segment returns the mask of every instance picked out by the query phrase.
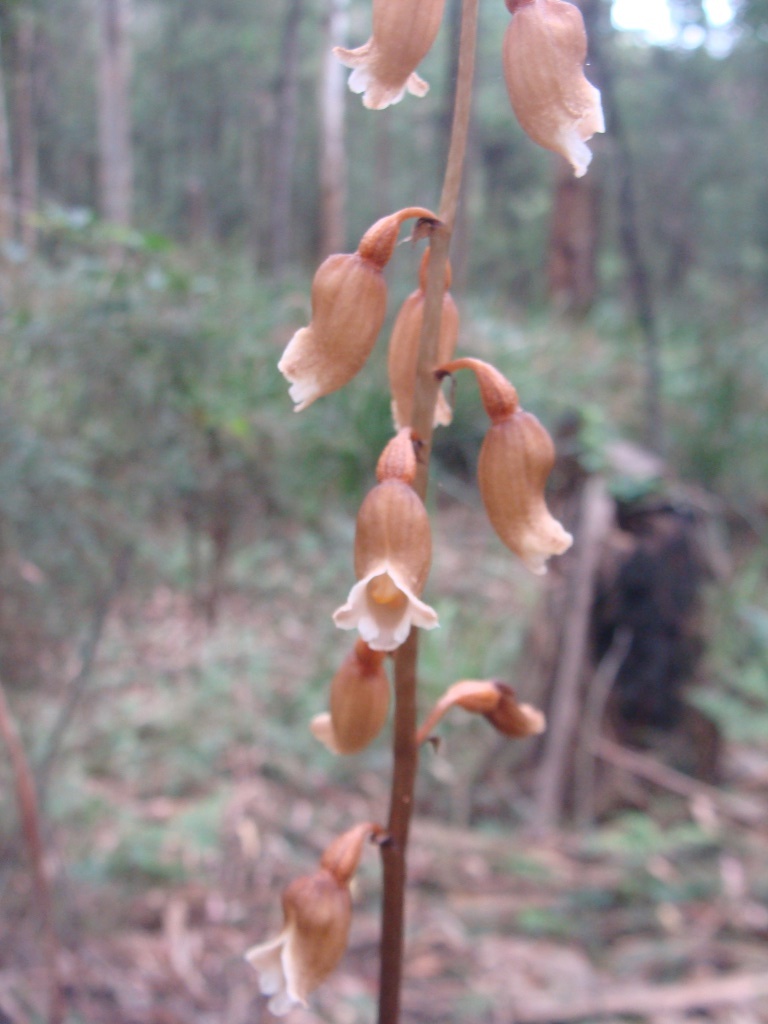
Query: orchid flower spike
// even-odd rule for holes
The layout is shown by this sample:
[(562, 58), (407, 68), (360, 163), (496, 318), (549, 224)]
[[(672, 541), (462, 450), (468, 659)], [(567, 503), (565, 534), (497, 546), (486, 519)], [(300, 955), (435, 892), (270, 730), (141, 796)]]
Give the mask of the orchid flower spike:
[(491, 426), (483, 442), (478, 460), (478, 480), (482, 498), (491, 524), (502, 542), (516, 554), (534, 574), (545, 574), (548, 557), (565, 552), (571, 546), (573, 538), (549, 512), (545, 503), (544, 489), (555, 460), (555, 449), (549, 434), (536, 417), (520, 408), (515, 388), (497, 369), (482, 360), (471, 358), (460, 358), (440, 368), (437, 373), (440, 378), (460, 369), (472, 369), (476, 374), (484, 407), (491, 421)]
[(435, 705), (417, 734), (417, 745), (425, 742), (440, 719), (455, 705), (473, 713), (483, 715), (500, 733), (513, 738), (522, 738), (539, 734), (544, 731), (546, 723), (544, 715), (529, 704), (518, 702), (514, 690), (503, 682), (482, 680), (464, 680), (450, 686)]
[[(426, 282), (430, 248), (423, 255), (419, 273), (419, 287), (404, 301), (394, 324), (389, 345), (388, 366), (393, 418), (397, 429), (408, 426), (411, 422), (418, 356), (424, 313)], [(451, 282), (451, 267), (447, 264), (437, 356), (438, 363), (444, 363), (452, 358), (457, 344), (459, 331), (459, 313), (449, 290)], [(452, 418), (452, 410), (444, 395), (439, 392), (435, 409), (434, 425), (449, 425)]]
[(358, 640), (353, 651), (345, 658), (331, 683), (329, 712), (315, 716), (310, 724), (311, 732), (335, 754), (353, 754), (362, 750), (379, 734), (387, 719), (390, 700), (390, 683), (383, 663), (386, 656), (383, 651), (374, 651), (362, 640)]
[(341, 959), (346, 948), (351, 920), (351, 900), (349, 884), (359, 862), (364, 844), (370, 839), (381, 836), (384, 830), (370, 822), (356, 826), (335, 839), (326, 850), (316, 873), (296, 879), (282, 892), (284, 927), (276, 937), (247, 951), (244, 958), (258, 971), (261, 993), (270, 997), (269, 1010), (277, 1016), (283, 1016), (296, 1006), (307, 1006), (307, 996), (332, 973)]
[(373, 32), (371, 38), (361, 47), (351, 50), (336, 47), (333, 52), (342, 64), (353, 69), (349, 82), (350, 91), (363, 94), (363, 105), (370, 109), (383, 109), (401, 100), (407, 91), (418, 97), (423, 97), (429, 89), (428, 83), (418, 76), (415, 69), (431, 48), (439, 29), (442, 18), (445, 0), (373, 0)]
[(330, 255), (318, 268), (312, 284), (312, 318), (309, 325), (297, 331), (288, 344), (277, 367), (290, 384), (289, 394), (297, 412), (306, 408), (318, 398), (341, 388), (359, 372), (373, 349), (386, 315), (387, 291), (383, 270), (393, 254), (400, 228), (405, 220), (413, 218), (430, 227), (440, 223), (431, 211), (412, 206), (380, 219), (365, 233), (355, 253)]
[(514, 112), (523, 129), (536, 144), (562, 155), (571, 163), (576, 178), (584, 175), (593, 157), (586, 143), (595, 133), (605, 131), (600, 92), (585, 78), (583, 70), (587, 48), (587, 39), (582, 15), (578, 8), (564, 0), (505, 0), (513, 17), (503, 40), (503, 65), (507, 88)]
[(437, 613), (419, 599), (427, 578), (431, 562), (431, 532), (428, 516), (421, 500), (411, 487), (416, 471), (416, 460), (410, 428), (404, 428), (388, 444), (381, 455), (377, 468), (378, 483), (364, 499), (357, 517), (354, 557), (357, 582), (352, 588), (346, 603), (333, 614), (334, 622), (341, 629), (357, 628), (362, 639), (375, 651), (392, 651), (404, 642), (413, 626), (431, 629), (438, 625)]

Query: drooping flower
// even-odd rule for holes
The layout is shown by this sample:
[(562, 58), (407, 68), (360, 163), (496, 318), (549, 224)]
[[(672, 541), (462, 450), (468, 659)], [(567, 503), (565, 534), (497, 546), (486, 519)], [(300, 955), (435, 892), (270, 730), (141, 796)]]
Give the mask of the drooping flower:
[[(393, 417), (397, 430), (409, 425), (411, 421), (419, 346), (423, 321), (427, 270), (429, 263), (429, 248), (422, 258), (419, 274), (419, 287), (404, 302), (394, 323), (388, 353), (388, 367)], [(452, 358), (458, 341), (459, 325), (459, 314), (455, 303), (449, 291), (451, 280), (451, 268), (447, 263), (437, 356), (438, 363), (444, 363)], [(447, 425), (451, 422), (452, 411), (444, 395), (439, 392), (435, 409), (434, 425)]]
[(364, 843), (382, 832), (379, 826), (364, 822), (338, 837), (327, 847), (316, 873), (296, 879), (282, 892), (284, 927), (276, 937), (247, 951), (244, 958), (258, 971), (261, 993), (271, 997), (268, 1006), (273, 1015), (283, 1016), (296, 1006), (307, 1006), (307, 996), (334, 971), (346, 949), (351, 919), (351, 902), (349, 884), (360, 860)]
[(437, 35), (442, 18), (445, 0), (373, 0), (373, 35), (363, 46), (352, 50), (336, 47), (333, 52), (342, 64), (353, 69), (348, 86), (354, 93), (363, 93), (363, 104), (370, 109), (383, 109), (401, 100), (406, 91), (418, 97), (423, 97), (430, 87), (416, 72), (416, 68), (429, 51)]
[(583, 69), (587, 48), (586, 32), (581, 12), (574, 5), (563, 0), (505, 0), (513, 17), (503, 41), (503, 65), (507, 88), (513, 109), (522, 127), (534, 142), (565, 157), (571, 164), (578, 178), (585, 173), (593, 155), (586, 143), (595, 133), (605, 131), (600, 93), (585, 77)]
[(455, 705), (473, 713), (483, 715), (500, 733), (513, 738), (523, 738), (539, 734), (544, 731), (546, 722), (543, 714), (529, 704), (518, 702), (514, 690), (505, 683), (497, 681), (464, 680), (450, 686), (435, 705), (417, 734), (417, 744), (425, 742), (440, 719)]
[(290, 383), (289, 395), (296, 404), (295, 411), (303, 410), (318, 398), (342, 387), (356, 375), (367, 360), (379, 334), (386, 315), (387, 287), (382, 271), (392, 256), (402, 222), (414, 217), (431, 226), (439, 222), (429, 210), (413, 206), (381, 219), (365, 233), (355, 253), (330, 255), (318, 268), (312, 284), (312, 318), (309, 325), (297, 331), (285, 349), (277, 368)]
[(334, 613), (334, 624), (343, 629), (357, 628), (361, 637), (374, 651), (392, 651), (406, 640), (412, 626), (430, 629), (438, 625), (437, 613), (419, 598), (427, 579), (431, 561), (431, 534), (428, 516), (421, 500), (411, 487), (416, 471), (416, 460), (409, 428), (404, 428), (387, 444), (377, 466), (377, 484), (364, 499), (357, 517), (354, 556), (357, 583), (352, 587), (347, 602)]
[(315, 716), (310, 727), (314, 735), (334, 753), (353, 754), (363, 749), (379, 734), (387, 718), (390, 699), (390, 685), (384, 666), (385, 652), (372, 650), (363, 640), (358, 640), (353, 651), (345, 658), (331, 683), (329, 712)]
[(497, 369), (482, 360), (462, 357), (437, 370), (439, 377), (464, 368), (475, 371), (485, 409), (491, 421), (491, 426), (483, 442), (478, 460), (478, 480), (482, 498), (491, 523), (502, 542), (514, 552), (534, 574), (545, 574), (548, 557), (565, 552), (571, 546), (573, 538), (549, 512), (545, 503), (544, 489), (555, 460), (554, 445), (548, 433), (535, 416), (520, 408), (515, 388)]

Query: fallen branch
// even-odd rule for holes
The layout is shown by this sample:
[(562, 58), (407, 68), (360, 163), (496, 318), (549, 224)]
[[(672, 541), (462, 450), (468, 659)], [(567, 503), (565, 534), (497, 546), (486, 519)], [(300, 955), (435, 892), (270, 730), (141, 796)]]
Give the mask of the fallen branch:
[(754, 825), (765, 821), (768, 816), (768, 809), (758, 800), (724, 792), (665, 765), (642, 753), (623, 747), (604, 737), (595, 742), (593, 750), (597, 757), (659, 786), (689, 799), (707, 799), (722, 815), (743, 824)]
[(514, 1024), (546, 1024), (598, 1017), (630, 1016), (634, 1018), (666, 1012), (699, 1010), (721, 1005), (750, 1003), (768, 996), (768, 971), (757, 974), (744, 974), (708, 979), (698, 978), (674, 985), (656, 986), (623, 986), (619, 989), (610, 989), (579, 998), (575, 997), (563, 1003), (550, 999), (525, 999), (526, 1005), (513, 1010)]
[(591, 824), (594, 817), (595, 765), (597, 757), (595, 747), (599, 739), (601, 726), (609, 696), (632, 643), (633, 632), (627, 627), (621, 627), (616, 631), (610, 647), (598, 665), (588, 689), (575, 761), (576, 785), (575, 789), (576, 819), (582, 828)]

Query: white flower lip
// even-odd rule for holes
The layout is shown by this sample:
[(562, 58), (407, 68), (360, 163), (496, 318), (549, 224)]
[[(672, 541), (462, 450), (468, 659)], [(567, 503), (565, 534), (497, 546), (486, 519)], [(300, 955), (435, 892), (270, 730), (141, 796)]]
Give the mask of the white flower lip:
[(287, 926), (277, 937), (262, 944), (251, 948), (245, 953), (245, 958), (258, 973), (260, 989), (263, 995), (271, 997), (268, 1004), (269, 1011), (276, 1016), (283, 1016), (296, 1006), (307, 1007), (306, 1001), (296, 990), (296, 981), (290, 942), (291, 930)]
[[(429, 629), (439, 626), (437, 614), (430, 606), (420, 600), (404, 582), (397, 570), (387, 561), (377, 565), (352, 587), (347, 602), (334, 613), (333, 620), (337, 627), (343, 629), (358, 629), (360, 636), (374, 651), (393, 651), (404, 642), (413, 626)], [(404, 598), (402, 602), (385, 604), (379, 603), (372, 598), (369, 591), (369, 584), (377, 576), (387, 576)]]
[(277, 369), (290, 383), (289, 396), (295, 405), (294, 412), (299, 412), (306, 408), (323, 394), (322, 384), (318, 377), (314, 363), (310, 360), (306, 366), (302, 366), (303, 350), (310, 349), (312, 336), (310, 329), (305, 327), (298, 330), (294, 335), (277, 365)]
[(373, 47), (362, 47), (356, 51), (342, 50), (338, 48), (334, 51), (341, 63), (353, 69), (347, 84), (351, 92), (363, 95), (363, 104), (367, 109), (381, 110), (400, 102), (407, 92), (419, 98), (425, 96), (429, 90), (429, 84), (415, 72), (408, 74), (404, 81), (395, 85), (388, 83), (381, 77), (377, 67), (381, 62), (381, 55)]

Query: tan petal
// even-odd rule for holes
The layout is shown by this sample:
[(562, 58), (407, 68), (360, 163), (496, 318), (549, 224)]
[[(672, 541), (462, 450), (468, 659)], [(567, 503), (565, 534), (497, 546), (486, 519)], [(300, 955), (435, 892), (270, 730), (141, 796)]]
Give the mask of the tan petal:
[(321, 869), (314, 874), (297, 879), (289, 885), (282, 897), (286, 921), (286, 936), (282, 957), (287, 996), (295, 1003), (306, 1006), (307, 997), (336, 968), (346, 949), (351, 918), (351, 901), (347, 885), (339, 884), (327, 870)]
[(355, 572), (358, 579), (383, 570), (375, 568), (385, 563), (401, 580), (404, 586), (418, 596), (425, 586), (431, 563), (431, 531), (428, 515), (421, 500), (408, 484), (396, 479), (387, 479), (373, 488), (366, 496), (360, 508), (357, 519), (354, 550)]
[(380, 837), (384, 830), (377, 824), (370, 822), (364, 822), (356, 825), (334, 839), (325, 850), (321, 859), (321, 867), (330, 873), (340, 885), (348, 885), (358, 867), (364, 846), (372, 839)]
[(372, 650), (361, 640), (346, 658), (331, 682), (330, 703), (330, 714), (334, 739), (339, 752), (345, 754), (356, 753), (368, 746), (379, 733), (387, 720), (390, 700), (390, 684), (383, 662), (383, 653)]
[(605, 130), (599, 91), (585, 78), (583, 71), (587, 42), (582, 15), (574, 5), (563, 0), (533, 0), (523, 3), (507, 0), (514, 13), (503, 42), (503, 66), (510, 100), (520, 124), (534, 142), (563, 156), (571, 163), (577, 177), (585, 174), (592, 155), (585, 142), (595, 134)]
[(335, 47), (334, 54), (343, 64), (354, 69), (349, 81), (349, 87), (354, 92), (363, 94), (363, 104), (370, 109), (383, 109), (399, 101), (407, 91), (416, 96), (424, 96), (429, 86), (414, 71), (432, 46), (440, 26), (445, 0), (373, 0), (373, 33), (367, 43), (353, 51)]
[(546, 726), (546, 719), (543, 713), (529, 704), (518, 702), (514, 690), (505, 683), (494, 682), (499, 698), (495, 707), (484, 713), (487, 720), (499, 731), (508, 736), (515, 738), (524, 738), (542, 733)]
[(355, 253), (330, 255), (317, 270), (312, 285), (312, 318), (309, 325), (297, 331), (285, 349), (277, 368), (291, 382), (290, 395), (296, 404), (295, 412), (303, 410), (318, 398), (341, 388), (357, 374), (368, 358), (379, 334), (386, 314), (387, 288), (382, 272), (393, 253), (401, 226), (407, 219), (417, 219), (417, 227), (429, 233), (439, 222), (432, 212), (422, 207), (408, 207), (378, 220), (364, 234)]
[(514, 691), (507, 684), (492, 680), (463, 680), (450, 686), (435, 705), (417, 734), (417, 743), (421, 744), (430, 738), (433, 729), (440, 720), (452, 707), (457, 706), (472, 713), (483, 715), (497, 730), (510, 737), (521, 738), (541, 733), (545, 726), (545, 718), (541, 712), (527, 704), (518, 703)]
[(551, 438), (536, 417), (520, 408), (516, 389), (496, 368), (479, 359), (463, 357), (438, 368), (437, 375), (441, 377), (460, 369), (470, 369), (476, 374), (483, 404), (492, 423), (482, 445), (478, 462), (478, 480), (482, 498), (491, 523), (501, 540), (536, 574), (545, 574), (547, 559), (552, 555), (561, 554), (571, 546), (572, 538), (550, 514), (545, 503), (544, 490), (555, 460), (555, 450)]
[(478, 465), (478, 477), (482, 498), (491, 523), (502, 542), (514, 552), (534, 574), (545, 574), (548, 557), (566, 552), (572, 543), (572, 537), (548, 511), (544, 496), (544, 486), (554, 463), (554, 447), (548, 434), (533, 414), (519, 410), (506, 421), (491, 426), (482, 445)]
[[(423, 321), (426, 269), (428, 265), (429, 249), (424, 254), (420, 271), (420, 287), (405, 300), (397, 316), (391, 335), (388, 356), (388, 369), (392, 403), (393, 418), (398, 429), (411, 423), (418, 353)], [(459, 331), (459, 313), (450, 292), (444, 294), (437, 356), (439, 364), (445, 363), (452, 358), (457, 344)], [(444, 395), (439, 394), (435, 411), (434, 425), (447, 425), (451, 422), (452, 411)], [(446, 267), (446, 289), (450, 284), (450, 266)]]
[(356, 253), (334, 255), (325, 260), (316, 273), (312, 290), (312, 320), (309, 326), (299, 330), (289, 343), (278, 365), (280, 371), (291, 383), (290, 396), (297, 403), (295, 412), (301, 411), (318, 398), (342, 387), (356, 375), (365, 363), (376, 341), (386, 314), (387, 286), (380, 270)]

